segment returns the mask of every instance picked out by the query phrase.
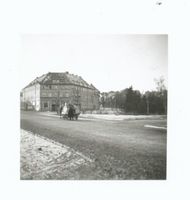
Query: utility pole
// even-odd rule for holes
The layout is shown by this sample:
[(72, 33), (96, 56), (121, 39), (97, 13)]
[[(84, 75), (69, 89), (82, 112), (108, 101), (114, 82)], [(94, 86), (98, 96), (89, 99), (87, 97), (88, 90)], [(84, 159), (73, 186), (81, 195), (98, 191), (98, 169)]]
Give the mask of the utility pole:
[(35, 84), (35, 111), (36, 109), (36, 82)]
[(149, 102), (148, 97), (146, 101), (147, 105), (147, 115), (149, 115)]
[(57, 106), (56, 104), (57, 113), (58, 112), (60, 104), (60, 92), (58, 87), (57, 98), (57, 103), (56, 101)]
[(146, 95), (146, 103), (147, 111), (147, 115), (149, 115), (149, 93), (148, 92), (144, 95)]

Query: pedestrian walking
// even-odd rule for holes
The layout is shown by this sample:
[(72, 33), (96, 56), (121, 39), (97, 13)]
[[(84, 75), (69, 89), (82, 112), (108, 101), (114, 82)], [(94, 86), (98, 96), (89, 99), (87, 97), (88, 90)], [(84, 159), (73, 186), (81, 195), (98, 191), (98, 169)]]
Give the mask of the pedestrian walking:
[(61, 118), (63, 107), (63, 105), (61, 105), (59, 109), (59, 113), (60, 117)]
[(66, 117), (68, 113), (68, 109), (66, 101), (65, 104), (62, 110), (62, 114), (63, 118), (67, 118)]

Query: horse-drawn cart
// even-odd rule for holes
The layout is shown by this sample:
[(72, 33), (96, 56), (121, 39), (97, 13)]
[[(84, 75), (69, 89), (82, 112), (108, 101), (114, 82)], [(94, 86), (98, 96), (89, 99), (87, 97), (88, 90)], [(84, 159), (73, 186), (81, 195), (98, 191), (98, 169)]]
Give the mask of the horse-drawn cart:
[(62, 109), (60, 109), (59, 115), (60, 113), (60, 118), (74, 120), (72, 119), (78, 120), (79, 114), (80, 116), (80, 111), (78, 107), (76, 106), (71, 105), (69, 106), (71, 107), (67, 108), (66, 104)]
[[(69, 115), (68, 114), (67, 112), (66, 114), (62, 114), (61, 117), (62, 118), (66, 120), (66, 119), (70, 119)], [(74, 113), (73, 117), (70, 118), (73, 119), (78, 120), (78, 118), (80, 114), (81, 113)]]

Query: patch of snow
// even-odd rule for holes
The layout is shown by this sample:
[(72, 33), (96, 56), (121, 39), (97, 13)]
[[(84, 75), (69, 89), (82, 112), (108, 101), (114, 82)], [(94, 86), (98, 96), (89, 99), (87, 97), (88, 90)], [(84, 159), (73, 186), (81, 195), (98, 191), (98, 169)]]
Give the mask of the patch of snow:
[(30, 132), (21, 129), (21, 136), (20, 153), (21, 159), (20, 157), (21, 167), (21, 179), (36, 179), (40, 180), (45, 179), (72, 179), (75, 173), (76, 169), (83, 165), (88, 164), (93, 161), (82, 154), (66, 146), (54, 141)]
[(161, 127), (150, 125), (145, 125), (143, 126), (147, 128), (151, 128), (160, 129), (167, 130), (167, 128), (165, 127)]
[(134, 119), (132, 120), (139, 119), (146, 119), (157, 118), (161, 118), (161, 116), (159, 115), (120, 115), (108, 114), (110, 115), (104, 114), (106, 115), (102, 114), (81, 114), (80, 117), (84, 118), (88, 118), (88, 119), (92, 118), (97, 119), (112, 120), (119, 120)]

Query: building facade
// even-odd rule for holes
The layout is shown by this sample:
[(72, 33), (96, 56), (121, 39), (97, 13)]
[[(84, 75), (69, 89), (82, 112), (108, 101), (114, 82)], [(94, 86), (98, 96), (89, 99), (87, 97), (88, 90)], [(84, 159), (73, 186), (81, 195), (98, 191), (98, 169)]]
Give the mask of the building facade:
[(21, 95), (22, 99), (21, 104), (21, 109), (28, 110), (32, 109), (38, 111), (57, 111), (60, 105), (65, 103), (71, 104), (75, 104), (79, 106), (81, 110), (85, 111), (86, 110), (95, 110), (99, 109), (99, 96), (100, 92), (91, 84), (89, 84), (85, 81), (81, 77), (67, 72), (63, 73), (52, 73), (50, 72), (39, 77), (34, 80), (22, 90)]

